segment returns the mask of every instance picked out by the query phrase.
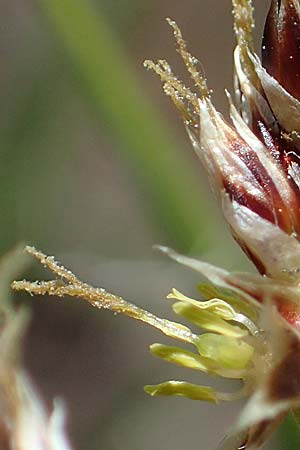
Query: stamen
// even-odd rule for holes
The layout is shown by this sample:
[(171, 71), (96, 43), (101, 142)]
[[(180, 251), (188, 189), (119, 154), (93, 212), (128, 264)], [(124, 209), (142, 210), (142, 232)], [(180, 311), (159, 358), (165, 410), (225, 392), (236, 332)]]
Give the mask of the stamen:
[(259, 332), (259, 330), (257, 326), (255, 325), (253, 321), (246, 316), (245, 315), (236, 313), (233, 320), (238, 322), (244, 325), (253, 336), (256, 336)]
[(217, 396), (218, 400), (225, 401), (236, 401), (241, 399), (248, 395), (247, 389), (243, 388), (235, 392), (231, 393), (217, 392)]

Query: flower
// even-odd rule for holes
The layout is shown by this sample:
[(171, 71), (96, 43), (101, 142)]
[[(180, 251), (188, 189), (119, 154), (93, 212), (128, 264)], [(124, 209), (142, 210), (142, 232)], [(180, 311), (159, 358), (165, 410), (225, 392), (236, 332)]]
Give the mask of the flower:
[(212, 104), (211, 95), (197, 59), (189, 53), (179, 28), (174, 21), (167, 19), (173, 30), (179, 52), (190, 74), (197, 92), (184, 85), (174, 74), (166, 61), (146, 61), (145, 66), (155, 71), (162, 79), (165, 93), (170, 97), (182, 115), (189, 137), (207, 172), (212, 186), (235, 239), (257, 267), (259, 274), (231, 273), (204, 262), (181, 255), (166, 247), (158, 247), (161, 251), (176, 261), (202, 274), (211, 283), (198, 286), (203, 300), (194, 300), (174, 289), (167, 297), (176, 301), (173, 306), (174, 312), (206, 332), (200, 334), (179, 323), (160, 318), (101, 288), (95, 288), (81, 281), (70, 271), (57, 263), (54, 259), (29, 246), (26, 250), (53, 272), (56, 279), (45, 282), (16, 281), (11, 286), (16, 290), (25, 290), (31, 294), (79, 297), (93, 306), (124, 314), (154, 326), (168, 336), (192, 345), (194, 351), (160, 344), (152, 344), (151, 353), (167, 361), (212, 375), (243, 380), (243, 387), (234, 393), (219, 392), (209, 386), (201, 386), (182, 381), (167, 381), (144, 388), (151, 395), (175, 395), (217, 403), (247, 396), (248, 400), (239, 418), (219, 448), (225, 450), (255, 449), (261, 446), (273, 430), (290, 410), (296, 412), (300, 409), (300, 214), (300, 105), (298, 79), (300, 72), (300, 8), (298, 0), (272, 0), (265, 27), (262, 50), (262, 63), (254, 51), (252, 33), (254, 26), (251, 0), (233, 0), (234, 27), (237, 39), (237, 46), (234, 53), (236, 107), (228, 93), (232, 124), (228, 124)]
[[(219, 392), (209, 386), (196, 385), (183, 381), (168, 381), (155, 385), (145, 387), (145, 391), (151, 395), (177, 395), (196, 400), (203, 400), (216, 403), (238, 399), (252, 393), (257, 385), (257, 378), (265, 377), (267, 372), (265, 362), (270, 367), (274, 366), (275, 341), (266, 337), (265, 332), (260, 331), (260, 313), (261, 305), (250, 295), (246, 292), (248, 285), (252, 287), (252, 281), (244, 279), (244, 285), (239, 284), (239, 277), (210, 265), (178, 254), (172, 250), (165, 247), (159, 248), (172, 258), (204, 274), (213, 285), (201, 284), (199, 289), (206, 301), (194, 300), (173, 289), (167, 298), (176, 300), (173, 308), (176, 313), (207, 332), (200, 334), (194, 332), (189, 328), (179, 323), (159, 318), (118, 296), (110, 293), (102, 288), (95, 288), (81, 281), (70, 271), (57, 263), (53, 257), (48, 256), (32, 247), (26, 247), (27, 252), (32, 255), (55, 274), (56, 279), (49, 281), (14, 281), (12, 287), (16, 290), (24, 290), (30, 294), (77, 297), (100, 309), (108, 309), (116, 313), (121, 313), (151, 325), (170, 337), (193, 346), (195, 351), (154, 343), (150, 348), (152, 354), (175, 364), (212, 375), (227, 378), (243, 380), (245, 386), (234, 393)], [(276, 350), (277, 359), (283, 353), (285, 356), (290, 340), (285, 336), (281, 336), (282, 351)], [(278, 313), (274, 319), (276, 327), (270, 328), (273, 336), (281, 333), (282, 326)], [(274, 317), (275, 313), (271, 308), (270, 315)], [(266, 316), (266, 321), (271, 317)]]
[[(197, 94), (183, 84), (174, 74), (166, 61), (145, 61), (145, 66), (155, 71), (162, 78), (165, 93), (169, 96), (182, 114), (189, 137), (208, 174), (212, 187), (220, 201), (224, 216), (230, 227), (234, 238), (256, 266), (262, 276), (229, 275), (168, 251), (171, 257), (201, 272), (216, 285), (232, 289), (248, 302), (260, 304), (258, 335), (267, 336), (266, 348), (272, 362), (266, 365), (265, 376), (256, 378), (251, 398), (236, 427), (237, 433), (242, 432), (244, 437), (224, 442), (224, 449), (246, 448), (259, 446), (268, 430), (291, 408), (300, 406), (300, 366), (298, 361), (300, 344), (299, 338), (300, 324), (299, 286), (300, 280), (300, 154), (300, 116), (299, 88), (300, 64), (300, 7), (298, 1), (272, 0), (265, 26), (262, 48), (262, 63), (254, 51), (252, 32), (254, 25), (252, 4), (250, 0), (233, 0), (234, 31), (238, 42), (234, 54), (236, 107), (228, 93), (232, 125), (227, 123), (213, 106), (210, 92), (197, 60), (188, 51), (180, 30), (174, 21), (167, 19), (173, 29), (179, 52), (182, 57), (194, 83)], [(274, 329), (285, 343), (283, 352), (274, 347), (273, 337)], [(257, 344), (254, 344), (252, 362), (257, 360)]]

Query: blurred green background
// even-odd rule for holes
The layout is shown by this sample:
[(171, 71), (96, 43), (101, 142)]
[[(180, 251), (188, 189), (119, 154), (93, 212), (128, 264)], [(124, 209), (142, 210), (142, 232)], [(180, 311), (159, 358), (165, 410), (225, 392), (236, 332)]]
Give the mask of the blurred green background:
[[(144, 58), (167, 58), (186, 81), (185, 69), (174, 49), (173, 37), (163, 18), (170, 16), (178, 22), (193, 53), (203, 61), (216, 106), (227, 115), (224, 87), (232, 89), (232, 52), (234, 43), (230, 0), (166, 0), (147, 2), (126, 0), (2, 0), (0, 34), (1, 69), (0, 74), (0, 156), (1, 250), (2, 254), (20, 239), (54, 254), (86, 281), (105, 287), (159, 314), (173, 318), (170, 307), (163, 298), (173, 286), (193, 296), (198, 277), (154, 254), (152, 248), (154, 243), (163, 243), (230, 269), (248, 267), (248, 263), (232, 241), (207, 185), (207, 180), (189, 143), (179, 116), (163, 93), (158, 78), (142, 68)], [(107, 312), (100, 313), (79, 302), (23, 298), (33, 308), (33, 318), (25, 346), (25, 363), (47, 401), (57, 395), (65, 399), (68, 412), (68, 430), (75, 448), (110, 450), (186, 450), (213, 449), (238, 412), (238, 405), (213, 406), (180, 399), (148, 398), (142, 389), (143, 384), (155, 383), (172, 377), (199, 382), (199, 377), (157, 361), (148, 354), (148, 344), (158, 340), (167, 341), (155, 332), (121, 317), (116, 318)], [(268, 4), (267, 0), (256, 1), (257, 44), (260, 38), (263, 20)], [(34, 265), (30, 277), (47, 276)], [(200, 382), (207, 383), (211, 381), (202, 376)]]

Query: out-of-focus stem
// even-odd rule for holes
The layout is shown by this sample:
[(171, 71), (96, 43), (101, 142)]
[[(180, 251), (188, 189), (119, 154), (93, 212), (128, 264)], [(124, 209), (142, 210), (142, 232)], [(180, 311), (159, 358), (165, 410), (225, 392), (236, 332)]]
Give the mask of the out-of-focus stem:
[(202, 211), (207, 211), (206, 201), (201, 198), (193, 170), (168, 131), (158, 111), (152, 105), (146, 94), (142, 89), (135, 73), (126, 57), (126, 52), (117, 38), (112, 32), (106, 20), (91, 5), (88, 1), (56, 0), (43, 0), (42, 4), (81, 80), (81, 86), (83, 93), (91, 98), (97, 114), (120, 142), (119, 148), (131, 162), (141, 184), (148, 193), (149, 208), (168, 236), (175, 245), (184, 250), (189, 250), (191, 246), (198, 244), (199, 248), (208, 247), (208, 236), (204, 236), (206, 218)]

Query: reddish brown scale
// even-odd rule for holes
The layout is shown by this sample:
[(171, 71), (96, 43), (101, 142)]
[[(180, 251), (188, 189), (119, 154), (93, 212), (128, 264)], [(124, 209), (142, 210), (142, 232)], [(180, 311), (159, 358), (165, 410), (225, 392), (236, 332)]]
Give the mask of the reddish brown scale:
[(276, 421), (272, 420), (264, 420), (255, 425), (249, 430), (247, 438), (242, 445), (237, 449), (239, 450), (246, 449), (244, 450), (251, 449), (260, 447), (265, 441), (266, 436), (270, 434), (270, 432), (278, 426), (284, 417), (282, 414)]
[(271, 6), (266, 21), (262, 46), (262, 62), (267, 71), (271, 75), (292, 95), (296, 98), (300, 100), (300, 18), (295, 6), (296, 0), (272, 0)]
[(263, 65), (271, 75), (279, 81), (278, 77), (280, 73), (280, 47), (279, 43), (278, 20), (278, 14), (279, 6), (277, 0), (272, 0), (268, 15), (265, 23), (264, 32), (262, 43), (262, 61)]
[[(282, 298), (282, 295), (273, 293), (272, 296), (272, 301), (277, 307), (277, 309), (281, 316), (289, 323), (296, 328), (300, 330), (300, 304), (295, 303), (285, 298)], [(236, 283), (230, 277), (226, 279), (227, 283), (234, 288), (241, 290), (253, 298), (259, 303), (263, 303), (265, 298), (265, 291), (259, 286), (251, 285), (247, 283), (242, 282)], [(234, 237), (238, 243), (249, 257), (254, 263), (261, 274), (264, 275), (266, 274), (266, 270), (246, 246)], [(244, 299), (247, 301), (247, 298)]]
[[(299, 340), (291, 334), (289, 346), (287, 353), (271, 374), (267, 384), (265, 393), (267, 397), (267, 401), (270, 405), (275, 404), (279, 401), (284, 400), (295, 401), (295, 403), (299, 403), (300, 387), (300, 349)], [(259, 448), (264, 443), (267, 436), (281, 423), (285, 416), (285, 411), (274, 419), (267, 419), (263, 420), (249, 428), (247, 435), (239, 445), (238, 450), (246, 450), (249, 448)]]
[[(250, 147), (241, 139), (237, 137), (236, 133), (231, 127), (224, 125), (224, 131), (226, 132), (227, 144), (232, 153), (236, 154), (251, 172), (258, 183), (263, 189), (264, 193), (264, 199), (256, 198), (241, 185), (234, 182), (228, 177), (224, 176), (223, 183), (224, 188), (231, 198), (238, 202), (239, 204), (247, 207), (260, 216), (274, 224), (278, 225), (286, 234), (291, 234), (299, 229), (300, 233), (299, 208), (299, 204), (298, 195), (291, 189), (290, 196), (293, 198), (294, 208), (285, 204), (272, 179), (265, 168), (260, 161), (254, 149)], [(274, 146), (274, 151), (278, 152)], [(296, 214), (293, 213), (295, 208)]]
[[(295, 232), (298, 237), (300, 236), (300, 202), (299, 187), (291, 175), (290, 172), (292, 162), (293, 162), (300, 166), (300, 151), (293, 144), (286, 139), (280, 136), (277, 136), (273, 130), (269, 131), (261, 120), (257, 120), (254, 132), (259, 139), (265, 146), (274, 160), (282, 169), (291, 188), (291, 203), (289, 208), (282, 206), (277, 208), (278, 226), (289, 234)], [(288, 216), (283, 218), (283, 224), (280, 220), (280, 214), (278, 214), (278, 209), (282, 209), (282, 216)]]
[(296, 328), (300, 329), (300, 305), (295, 304), (295, 303), (288, 302), (284, 302), (280, 301), (282, 302), (277, 302), (277, 305), (279, 313), (292, 325)]
[(259, 184), (259, 185), (263, 187), (266, 197), (270, 197), (268, 202), (271, 210), (278, 210), (284, 207), (280, 194), (279, 194), (273, 181), (270, 177), (267, 171), (260, 161), (254, 149), (248, 146), (243, 140), (238, 138), (235, 131), (228, 126), (226, 128), (229, 149), (235, 154), (239, 157), (239, 158), (246, 166), (251, 172), (254, 177)]
[(278, 366), (272, 373), (269, 384), (269, 391), (270, 399), (274, 401), (299, 399), (300, 391), (300, 348), (299, 339), (294, 338), (291, 341), (290, 347), (288, 352)]
[(231, 227), (231, 232), (233, 237), (237, 243), (248, 257), (253, 263), (254, 264), (261, 275), (264, 275), (268, 272), (263, 264), (254, 253), (250, 251), (246, 244), (237, 237), (233, 229)]
[(249, 193), (243, 185), (239, 184), (233, 183), (228, 179), (223, 179), (223, 185), (226, 192), (230, 197), (231, 200), (234, 200), (241, 205), (247, 207), (251, 210), (255, 212), (261, 217), (275, 224), (276, 220), (274, 214), (273, 209), (270, 204), (270, 202), (266, 202), (262, 201)]

